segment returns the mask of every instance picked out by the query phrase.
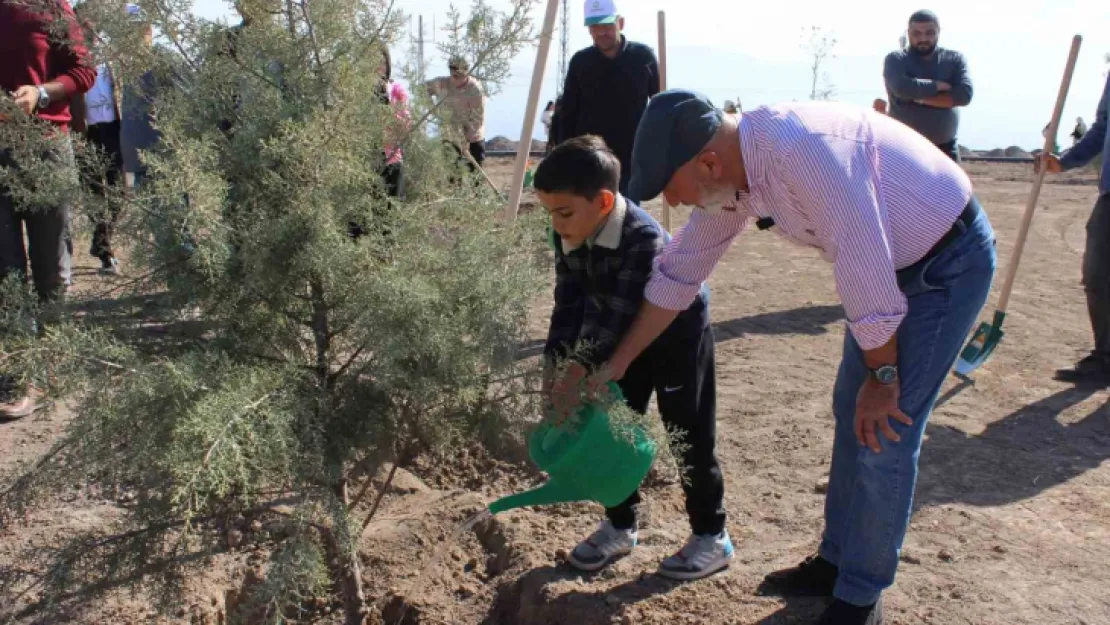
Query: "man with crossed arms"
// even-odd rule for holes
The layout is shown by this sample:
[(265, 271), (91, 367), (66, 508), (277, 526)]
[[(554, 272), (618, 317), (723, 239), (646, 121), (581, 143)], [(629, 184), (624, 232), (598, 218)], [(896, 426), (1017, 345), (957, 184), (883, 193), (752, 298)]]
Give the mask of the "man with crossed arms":
[(923, 431), (939, 390), (987, 298), (995, 268), (994, 235), (987, 217), (975, 198), (967, 174), (926, 139), (903, 124), (871, 110), (838, 103), (810, 102), (764, 107), (738, 115), (725, 115), (700, 94), (677, 89), (653, 97), (639, 126), (634, 148), (629, 198), (641, 203), (663, 194), (669, 204), (699, 207), (658, 258), (639, 315), (606, 366), (590, 381), (592, 385), (622, 377), (629, 363), (688, 305), (732, 242), (751, 221), (796, 243), (816, 248), (833, 266), (836, 287), (849, 321), (834, 392), (835, 437), (825, 511), (825, 530), (817, 553), (797, 567), (769, 574), (760, 590), (778, 593), (833, 596), (818, 625), (876, 625), (882, 622), (881, 592), (892, 584), (910, 514)]

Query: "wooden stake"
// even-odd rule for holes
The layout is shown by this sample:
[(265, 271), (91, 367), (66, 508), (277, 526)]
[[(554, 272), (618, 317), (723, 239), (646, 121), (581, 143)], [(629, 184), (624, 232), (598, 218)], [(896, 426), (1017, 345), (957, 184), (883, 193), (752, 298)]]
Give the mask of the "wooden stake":
[(658, 13), (658, 50), (660, 77), (660, 91), (665, 91), (667, 88), (667, 73), (666, 34), (665, 11), (660, 10)]
[[(666, 42), (666, 33), (665, 12), (661, 10), (658, 13), (658, 47), (660, 86), (660, 92), (667, 90), (667, 65)], [(663, 218), (663, 226), (669, 233), (671, 230), (671, 212), (669, 204), (664, 199)]]
[(559, 0), (547, 0), (547, 8), (539, 42), (526, 109), (516, 156), (509, 202), (504, 215), (508, 219), (516, 219), (523, 190), (523, 183), (530, 150), (538, 104), (559, 4)]

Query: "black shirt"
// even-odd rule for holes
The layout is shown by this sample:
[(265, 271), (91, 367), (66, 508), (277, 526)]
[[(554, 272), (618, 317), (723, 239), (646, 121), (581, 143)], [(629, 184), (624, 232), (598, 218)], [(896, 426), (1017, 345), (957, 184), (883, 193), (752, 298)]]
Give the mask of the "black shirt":
[(621, 161), (621, 190), (625, 191), (631, 172), (631, 158), (636, 129), (650, 98), (659, 92), (660, 80), (658, 64), (654, 51), (646, 45), (628, 41), (622, 34), (620, 51), (615, 58), (609, 59), (595, 46), (578, 51), (570, 61), (558, 116), (558, 135), (553, 124), (553, 136), (557, 142), (592, 133), (601, 136)]

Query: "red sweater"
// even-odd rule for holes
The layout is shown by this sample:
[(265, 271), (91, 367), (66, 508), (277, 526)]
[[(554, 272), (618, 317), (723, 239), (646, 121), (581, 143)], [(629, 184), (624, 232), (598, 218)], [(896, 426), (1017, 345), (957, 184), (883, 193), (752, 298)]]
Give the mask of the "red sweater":
[[(41, 6), (53, 5), (48, 13), (34, 12), (23, 2), (0, 0), (0, 87), (6, 95), (24, 85), (39, 85), (54, 81), (60, 82), (65, 88), (66, 98), (60, 101), (52, 101), (48, 107), (37, 112), (39, 117), (65, 127), (70, 122), (69, 97), (87, 92), (96, 80), (96, 69), (90, 65), (82, 31), (67, 0), (35, 0), (34, 4)], [(56, 19), (66, 20), (69, 32), (68, 41), (61, 41), (50, 33), (50, 22)]]

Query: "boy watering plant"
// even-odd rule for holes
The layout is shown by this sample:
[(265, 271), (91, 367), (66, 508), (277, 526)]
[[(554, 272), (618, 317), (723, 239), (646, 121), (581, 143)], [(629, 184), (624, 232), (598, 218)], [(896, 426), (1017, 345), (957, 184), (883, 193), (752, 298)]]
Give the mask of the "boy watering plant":
[[(599, 137), (587, 135), (569, 140), (554, 148), (536, 170), (534, 184), (538, 197), (551, 216), (556, 264), (555, 302), (545, 352), (550, 372), (545, 378), (544, 390), (556, 414), (566, 414), (591, 370), (606, 362), (633, 320), (641, 304), (654, 261), (670, 237), (648, 213), (619, 195), (620, 162)], [(677, 580), (701, 579), (729, 565), (734, 549), (725, 526), (726, 516), (723, 504), (723, 477), (715, 455), (715, 390), (714, 341), (709, 323), (708, 292), (704, 285), (692, 304), (630, 367), (619, 384), (630, 408), (643, 414), (654, 391), (664, 424), (680, 433), (685, 448), (681, 458), (687, 478), (682, 482), (693, 535), (683, 548), (660, 564), (660, 574)], [(594, 572), (636, 547), (638, 491), (620, 505), (606, 510), (607, 519), (568, 556), (572, 566)], [(556, 381), (554, 363), (570, 359)]]

